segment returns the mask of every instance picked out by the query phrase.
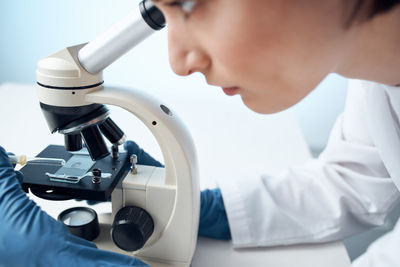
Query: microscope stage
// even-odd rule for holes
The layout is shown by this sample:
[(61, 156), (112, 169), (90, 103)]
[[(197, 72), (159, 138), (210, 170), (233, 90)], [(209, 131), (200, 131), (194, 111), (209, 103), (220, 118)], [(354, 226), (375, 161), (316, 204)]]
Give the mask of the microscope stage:
[[(105, 201), (109, 199), (115, 187), (127, 174), (130, 168), (129, 158), (127, 152), (120, 152), (118, 159), (113, 159), (110, 155), (104, 158), (93, 162), (87, 152), (81, 152), (73, 153), (67, 152), (63, 146), (50, 145), (37, 155), (37, 157), (44, 158), (49, 158), (64, 159), (66, 162), (65, 166), (42, 163), (27, 164), (20, 170), (24, 175), (23, 188), (27, 193), (30, 188), (32, 193), (42, 198), (52, 200), (65, 200), (74, 198), (84, 200)], [(99, 184), (92, 181), (93, 175), (91, 172), (96, 169), (101, 170), (102, 175)], [(58, 180), (53, 177), (63, 177)]]

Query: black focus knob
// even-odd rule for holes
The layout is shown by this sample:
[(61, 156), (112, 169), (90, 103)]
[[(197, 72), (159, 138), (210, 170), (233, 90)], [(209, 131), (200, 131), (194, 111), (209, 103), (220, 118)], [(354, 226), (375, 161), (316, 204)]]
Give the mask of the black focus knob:
[(132, 252), (138, 250), (143, 247), (148, 239), (152, 234), (154, 230), (154, 224), (153, 220), (148, 212), (141, 208), (133, 206), (128, 206), (119, 210), (115, 217), (111, 230), (111, 236), (114, 242), (117, 246), (123, 250)]

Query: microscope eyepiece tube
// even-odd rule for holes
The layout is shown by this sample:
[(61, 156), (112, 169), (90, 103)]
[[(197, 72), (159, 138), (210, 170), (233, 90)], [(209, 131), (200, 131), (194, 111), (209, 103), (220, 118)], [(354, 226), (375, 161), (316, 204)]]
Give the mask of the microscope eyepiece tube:
[(165, 18), (161, 11), (157, 8), (151, 0), (143, 0), (139, 5), (140, 10), (143, 18), (149, 26), (155, 30), (160, 30), (165, 27)]
[(83, 129), (81, 132), (89, 153), (91, 157), (94, 161), (101, 159), (109, 155), (110, 154), (108, 150), (105, 142), (103, 138), (97, 125), (92, 125)]
[(122, 20), (110, 28), (94, 40), (85, 45), (78, 53), (78, 58), (81, 65), (90, 73), (94, 74), (98, 73), (104, 69), (135, 46), (152, 34), (155, 31), (161, 29), (165, 26), (165, 20), (161, 11), (149, 0), (144, 0), (140, 3), (139, 7)]

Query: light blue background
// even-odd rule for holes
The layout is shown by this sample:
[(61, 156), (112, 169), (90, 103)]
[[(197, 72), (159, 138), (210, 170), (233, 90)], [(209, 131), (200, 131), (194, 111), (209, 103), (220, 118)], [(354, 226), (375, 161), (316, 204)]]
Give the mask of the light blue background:
[[(1, 61), (0, 70), (0, 83), (12, 82), (35, 83), (36, 61), (64, 47), (85, 42), (90, 40), (127, 14), (130, 10), (136, 7), (139, 1), (131, 0), (108, 1), (104, 0), (56, 0), (2, 0), (0, 4), (0, 17), (1, 23), (0, 34), (1, 42), (0, 57)], [(137, 87), (151, 91), (166, 90), (171, 87), (184, 85), (195, 94), (205, 90), (221, 90), (205, 85), (204, 80), (199, 74), (189, 78), (177, 77), (170, 69), (168, 63), (166, 35), (166, 30), (153, 36), (105, 71), (105, 80), (109, 84)], [(336, 118), (343, 111), (347, 80), (336, 75), (331, 75), (313, 92), (304, 100), (293, 108), (295, 112), (310, 148), (314, 151), (319, 151), (325, 146), (331, 128)]]

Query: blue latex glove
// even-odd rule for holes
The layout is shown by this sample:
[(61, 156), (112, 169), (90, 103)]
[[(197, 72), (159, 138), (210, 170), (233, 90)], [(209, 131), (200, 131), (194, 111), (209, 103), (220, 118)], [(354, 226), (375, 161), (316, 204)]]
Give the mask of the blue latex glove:
[(0, 146), (0, 266), (86, 266), (148, 266), (137, 259), (127, 256), (97, 249), (94, 243), (85, 240), (71, 235), (63, 224), (53, 219), (44, 212), (32, 201), (28, 199), (19, 182), (22, 177), (22, 175), (15, 172), (4, 149)]
[(128, 141), (124, 143), (124, 149), (127, 151), (129, 156), (133, 154), (137, 155), (137, 160), (138, 160), (137, 164), (142, 165), (152, 166), (159, 167), (164, 167), (164, 165), (160, 163), (160, 162), (156, 160), (146, 152), (138, 146), (135, 142), (131, 141)]
[[(224, 205), (220, 189), (216, 189), (212, 190), (205, 190), (201, 192), (201, 209), (200, 214), (199, 235), (213, 238), (227, 240), (231, 239), (230, 230)], [(125, 150), (127, 150), (129, 155), (136, 154), (138, 158), (138, 164), (145, 165), (161, 167), (164, 165), (154, 159), (134, 142), (132, 141), (127, 141), (124, 145)]]
[(230, 240), (231, 236), (227, 216), (220, 189), (219, 188), (211, 190), (208, 189), (201, 192), (201, 203), (200, 216), (199, 231), (199, 235), (202, 236), (225, 240)]

